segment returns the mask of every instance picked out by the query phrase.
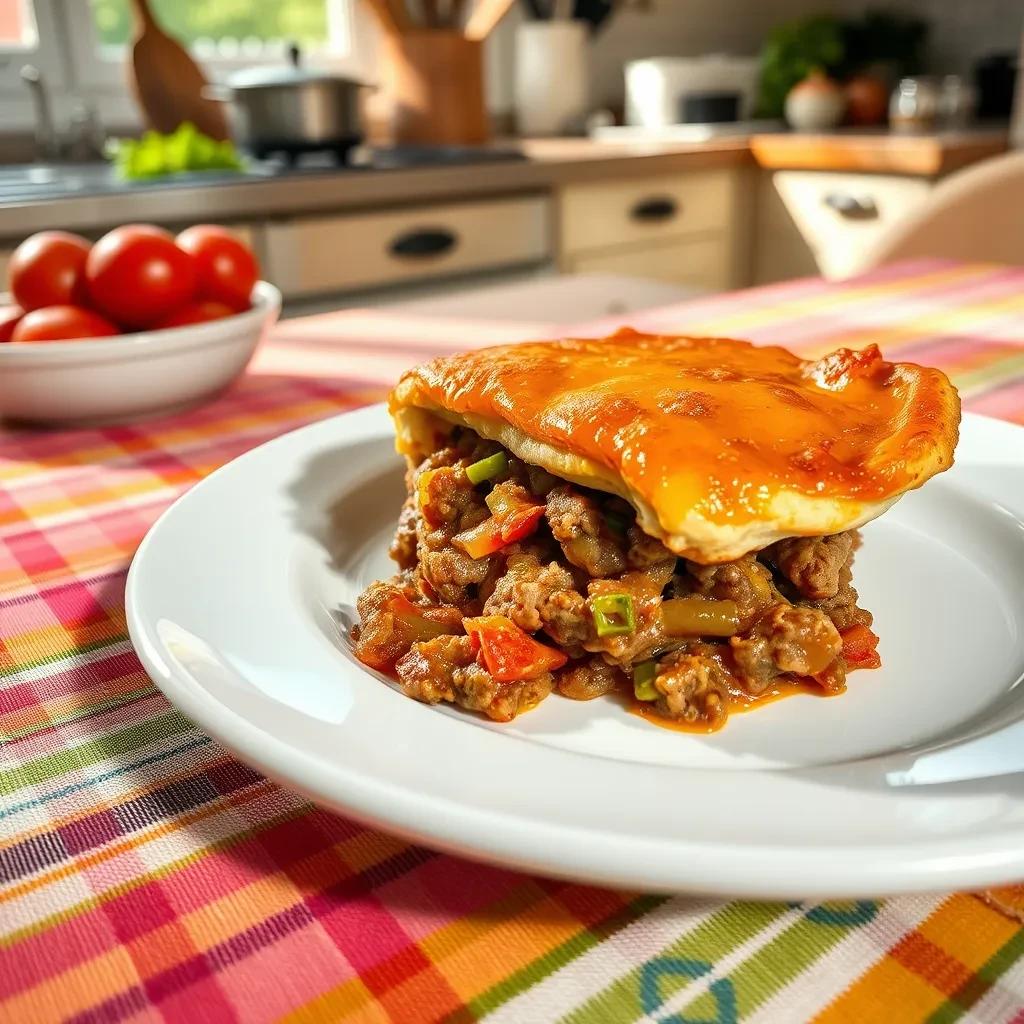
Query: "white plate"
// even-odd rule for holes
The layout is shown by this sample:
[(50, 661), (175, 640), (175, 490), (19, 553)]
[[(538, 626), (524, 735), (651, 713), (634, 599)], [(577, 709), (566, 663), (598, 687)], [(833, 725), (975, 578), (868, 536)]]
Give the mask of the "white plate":
[(902, 891), (974, 887), (1024, 878), (1024, 571), (1024, 429), (968, 415), (953, 470), (907, 497), (865, 531), (854, 574), (865, 605), (875, 612), (884, 668), (852, 675), (848, 694), (833, 700), (798, 695), (733, 719), (717, 735), (695, 736), (651, 726), (608, 698), (581, 704), (553, 696), (523, 718), (499, 727), (458, 709), (432, 708), (410, 700), (354, 659), (347, 639), (355, 598), (367, 583), (393, 571), (385, 550), (403, 495), (401, 469), (384, 409), (375, 407), (306, 427), (248, 453), (193, 488), (160, 519), (140, 547), (128, 579), (127, 612), (132, 640), (147, 670), (171, 701), (240, 757), (328, 807), (434, 847), (544, 873), (638, 889), (789, 898), (874, 895)]

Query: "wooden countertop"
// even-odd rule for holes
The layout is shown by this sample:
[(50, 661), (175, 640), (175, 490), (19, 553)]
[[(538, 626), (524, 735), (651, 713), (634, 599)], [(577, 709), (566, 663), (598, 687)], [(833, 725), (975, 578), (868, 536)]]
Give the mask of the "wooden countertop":
[(636, 169), (638, 173), (657, 173), (658, 164), (668, 164), (687, 168), (718, 167), (752, 162), (749, 136), (733, 136), (698, 142), (677, 142), (655, 139), (642, 141), (610, 142), (581, 138), (521, 139), (519, 143), (531, 164), (546, 168), (548, 174), (566, 180), (579, 180), (581, 174), (604, 177), (606, 166), (619, 173), (623, 168), (622, 161), (627, 161), (630, 170)]
[(797, 169), (831, 171), (857, 171), (933, 177), (943, 175), (977, 161), (1004, 152), (1008, 145), (1007, 131), (999, 129), (966, 131), (915, 136), (866, 131), (839, 131), (825, 134), (787, 133), (755, 135), (748, 139), (751, 153), (759, 166), (769, 169)]

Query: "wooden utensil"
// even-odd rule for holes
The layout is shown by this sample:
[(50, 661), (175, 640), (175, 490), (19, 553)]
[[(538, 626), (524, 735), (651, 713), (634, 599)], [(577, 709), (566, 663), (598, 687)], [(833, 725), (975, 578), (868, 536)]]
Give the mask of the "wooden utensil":
[(185, 121), (191, 122), (203, 133), (217, 140), (226, 140), (229, 136), (223, 105), (201, 95), (208, 82), (200, 69), (181, 44), (166, 34), (156, 21), (147, 0), (131, 0), (136, 29), (128, 69), (129, 84), (149, 126), (161, 132), (170, 133)]
[(488, 141), (489, 124), (483, 100), (482, 44), (468, 39), (456, 30), (435, 29), (414, 31), (384, 37), (381, 94), (388, 108), (388, 129), (385, 137), (388, 144), (445, 145), (473, 145)]
[(402, 30), (387, 0), (366, 0), (384, 34), (392, 36), (400, 34)]
[(471, 14), (465, 30), (465, 37), (471, 40), (482, 40), (490, 33), (511, 7), (514, 0), (482, 0)]

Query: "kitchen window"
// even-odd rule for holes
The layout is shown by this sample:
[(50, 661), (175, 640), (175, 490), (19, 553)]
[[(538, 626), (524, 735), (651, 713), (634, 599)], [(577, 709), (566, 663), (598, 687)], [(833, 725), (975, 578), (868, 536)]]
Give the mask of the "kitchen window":
[[(130, 0), (0, 0), (0, 113), (8, 114), (1, 121), (24, 127), (31, 123), (31, 106), (17, 72), (26, 61), (39, 65), (54, 96), (57, 114), (82, 97), (97, 107), (105, 123), (120, 127), (136, 122), (138, 116), (125, 85), (125, 66), (134, 26)], [(356, 57), (373, 51), (372, 29), (355, 9), (357, 0), (149, 0), (158, 24), (189, 48), (210, 78), (222, 78), (232, 70), (257, 64), (283, 62), (289, 43), (297, 42), (308, 62), (359, 75), (367, 63)]]
[[(258, 63), (283, 61), (288, 44), (295, 41), (310, 59), (336, 66), (347, 67), (353, 50), (352, 0), (192, 0), (149, 0), (157, 21), (168, 33), (188, 47), (210, 76)], [(67, 5), (77, 77), (84, 83), (102, 87), (123, 82), (123, 65), (134, 28), (130, 0), (56, 0)]]

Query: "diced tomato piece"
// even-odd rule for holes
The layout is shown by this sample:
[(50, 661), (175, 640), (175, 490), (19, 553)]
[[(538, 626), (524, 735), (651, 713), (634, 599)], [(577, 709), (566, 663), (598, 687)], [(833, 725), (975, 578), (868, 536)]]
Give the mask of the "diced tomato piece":
[(876, 344), (870, 344), (861, 350), (839, 349), (821, 359), (810, 368), (811, 377), (821, 386), (831, 390), (844, 390), (854, 379), (867, 378), (886, 370), (888, 366)]
[(522, 539), (535, 532), (544, 513), (544, 506), (536, 505), (525, 505), (504, 516), (494, 515), (477, 526), (456, 535), (452, 540), (453, 545), (475, 559), (494, 553), (503, 547)]
[(841, 632), (843, 654), (850, 668), (878, 668), (882, 663), (876, 649), (880, 639), (868, 627), (862, 624), (857, 624)]
[(477, 526), (459, 533), (452, 538), (452, 544), (462, 550), (472, 558), (478, 559), (493, 553), (503, 547), (507, 543), (502, 537), (501, 523), (496, 517), (492, 516)]
[(463, 623), (467, 633), (479, 641), (480, 647), (477, 658), (496, 681), (515, 681), (530, 678), (561, 667), (568, 661), (567, 655), (536, 641), (507, 617), (499, 615), (466, 618)]
[(877, 651), (871, 651), (866, 653), (862, 659), (848, 663), (851, 670), (854, 669), (878, 669), (881, 665), (881, 658)]
[(535, 532), (543, 515), (545, 510), (544, 506), (534, 505), (524, 507), (508, 516), (502, 520), (500, 531), (502, 540), (507, 544), (518, 541)]

